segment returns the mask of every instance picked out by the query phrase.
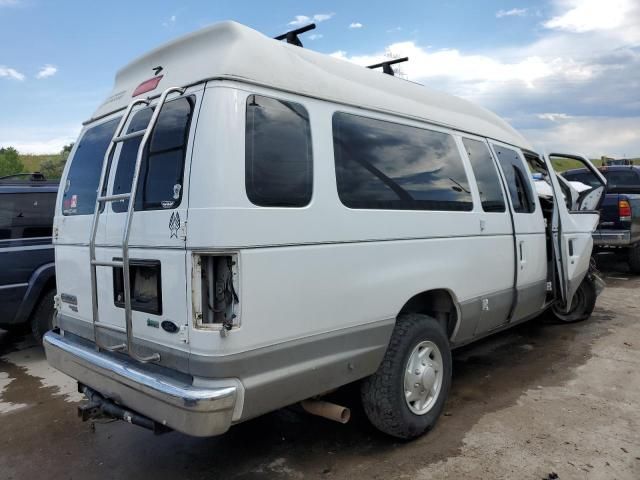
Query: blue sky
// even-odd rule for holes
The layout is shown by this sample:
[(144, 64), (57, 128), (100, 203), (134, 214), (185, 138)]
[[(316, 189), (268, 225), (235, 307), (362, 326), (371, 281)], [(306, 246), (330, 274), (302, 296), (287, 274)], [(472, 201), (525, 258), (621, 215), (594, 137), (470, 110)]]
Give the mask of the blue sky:
[(233, 19), (269, 35), (285, 32), (291, 25), (315, 20), (319, 27), (304, 36), (305, 47), (362, 64), (374, 63), (388, 54), (410, 56), (412, 61), (402, 66), (401, 74), (410, 79), (473, 100), (505, 117), (539, 148), (573, 150), (591, 155), (640, 156), (640, 3), (636, 0), (454, 1), (277, 1), (124, 1), (94, 2), (86, 1), (0, 0), (0, 146), (14, 145), (23, 152), (54, 152), (76, 137), (81, 124), (110, 91), (116, 70), (136, 56), (176, 37), (220, 20)]

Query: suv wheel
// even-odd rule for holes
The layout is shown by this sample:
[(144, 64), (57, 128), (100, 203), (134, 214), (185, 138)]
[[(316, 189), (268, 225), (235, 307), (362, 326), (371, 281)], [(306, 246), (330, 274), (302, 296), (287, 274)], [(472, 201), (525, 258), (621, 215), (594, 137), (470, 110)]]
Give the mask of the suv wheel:
[(436, 320), (426, 315), (414, 314), (408, 314), (399, 316), (383, 360), (376, 373), (364, 380), (361, 387), (361, 396), (365, 412), (371, 423), (378, 429), (385, 433), (398, 438), (411, 439), (420, 436), (433, 428), (443, 409), (451, 384), (452, 362), (448, 339), (445, 333)]
[(629, 248), (628, 257), (628, 261), (631, 272), (635, 274), (640, 274), (640, 243), (637, 243)]
[(31, 329), (34, 337), (40, 344), (45, 333), (53, 328), (54, 309), (54, 302), (55, 290), (49, 290), (41, 297), (31, 317)]
[(569, 312), (564, 312), (560, 306), (554, 305), (552, 308), (552, 312), (555, 318), (561, 322), (566, 323), (571, 323), (585, 320), (589, 318), (594, 310), (597, 296), (595, 286), (593, 281), (588, 274), (582, 282), (574, 295)]

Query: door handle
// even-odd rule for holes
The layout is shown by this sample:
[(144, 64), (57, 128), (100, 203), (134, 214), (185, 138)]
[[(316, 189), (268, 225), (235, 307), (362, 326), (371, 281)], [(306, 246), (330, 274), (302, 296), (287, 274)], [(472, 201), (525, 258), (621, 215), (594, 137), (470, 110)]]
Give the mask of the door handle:
[(518, 246), (520, 265), (521, 269), (524, 269), (524, 265), (526, 264), (525, 251), (524, 244), (524, 240), (520, 240)]

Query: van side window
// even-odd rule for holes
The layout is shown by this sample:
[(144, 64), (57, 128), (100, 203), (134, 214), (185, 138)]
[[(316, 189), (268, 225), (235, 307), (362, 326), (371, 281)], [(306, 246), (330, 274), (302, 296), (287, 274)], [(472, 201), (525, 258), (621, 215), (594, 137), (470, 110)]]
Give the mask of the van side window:
[(463, 143), (473, 169), (480, 195), (482, 207), (485, 212), (505, 212), (505, 204), (498, 174), (496, 167), (487, 145), (484, 142), (467, 138), (463, 138)]
[(504, 173), (509, 192), (512, 202), (514, 211), (518, 213), (530, 213), (535, 211), (535, 204), (533, 194), (527, 172), (518, 153), (514, 150), (493, 144), (496, 155)]
[[(193, 109), (193, 100), (189, 97), (182, 97), (168, 102), (163, 106), (148, 147), (143, 155), (137, 192), (135, 210), (151, 210), (175, 208), (181, 203), (185, 156), (188, 142), (189, 127)], [(113, 194), (128, 193), (131, 189), (137, 153), (142, 137), (135, 137), (124, 142), (119, 157), (113, 185)], [(152, 115), (152, 108), (145, 108), (134, 115), (125, 133), (132, 133), (146, 128)], [(128, 208), (128, 200), (112, 203), (114, 212), (125, 212)]]
[(56, 193), (14, 193), (3, 195), (0, 204), (0, 240), (45, 237), (49, 237), (52, 233), (52, 222), (56, 197)]
[(64, 216), (94, 214), (96, 194), (105, 153), (121, 118), (117, 118), (91, 128), (84, 133), (77, 147), (71, 162), (65, 183), (62, 204), (62, 211)]
[(439, 210), (472, 210), (473, 204), (465, 171), (456, 143), (450, 134), (338, 112), (333, 115), (333, 135), (337, 188), (340, 199), (346, 207), (360, 209)]
[(246, 110), (245, 162), (245, 185), (248, 198), (255, 205), (269, 207), (304, 207), (311, 201), (313, 172), (311, 138), (309, 119), (306, 109), (299, 104), (251, 94), (247, 99)]

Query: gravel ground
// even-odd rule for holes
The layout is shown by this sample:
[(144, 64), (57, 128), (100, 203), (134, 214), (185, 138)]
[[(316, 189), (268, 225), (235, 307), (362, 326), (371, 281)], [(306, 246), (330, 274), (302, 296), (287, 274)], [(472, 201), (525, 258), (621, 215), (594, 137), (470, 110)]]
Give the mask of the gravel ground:
[(41, 349), (27, 338), (0, 333), (0, 479), (46, 478), (50, 479), (163, 478), (242, 479), (438, 479), (548, 479), (640, 479), (640, 277), (631, 276), (610, 257), (601, 261), (607, 286), (590, 321), (566, 326), (535, 320), (455, 352), (453, 388), (444, 415), (430, 435), (409, 443), (398, 442), (381, 435), (365, 422), (353, 388), (342, 393), (340, 400), (354, 409), (351, 423), (340, 425), (288, 408), (232, 428), (224, 437), (197, 440), (175, 433), (158, 436), (121, 422), (90, 424), (76, 419), (76, 405), (80, 398), (73, 381), (48, 367)]

